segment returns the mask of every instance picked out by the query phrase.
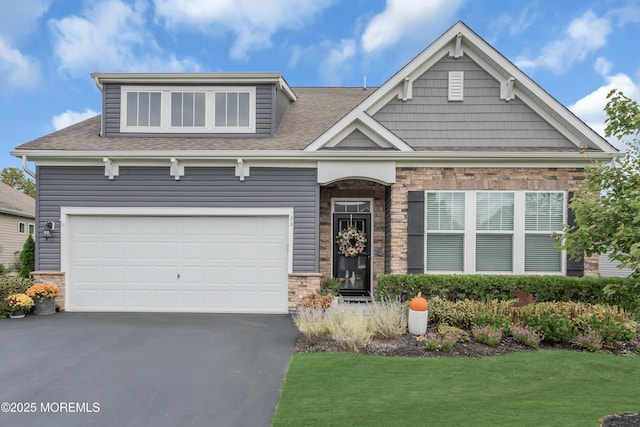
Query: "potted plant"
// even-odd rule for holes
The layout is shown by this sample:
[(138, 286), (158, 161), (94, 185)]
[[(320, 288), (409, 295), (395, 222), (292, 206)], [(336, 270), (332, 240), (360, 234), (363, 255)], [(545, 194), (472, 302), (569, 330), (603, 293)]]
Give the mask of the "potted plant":
[(25, 294), (22, 293), (18, 294), (13, 294), (6, 297), (3, 301), (5, 305), (6, 310), (10, 312), (10, 318), (22, 318), (25, 316), (25, 312), (30, 310), (34, 306), (34, 302), (32, 298)]
[(55, 313), (55, 297), (59, 295), (59, 289), (51, 284), (41, 283), (32, 285), (25, 293), (34, 300), (36, 308), (34, 314), (39, 315), (47, 315)]

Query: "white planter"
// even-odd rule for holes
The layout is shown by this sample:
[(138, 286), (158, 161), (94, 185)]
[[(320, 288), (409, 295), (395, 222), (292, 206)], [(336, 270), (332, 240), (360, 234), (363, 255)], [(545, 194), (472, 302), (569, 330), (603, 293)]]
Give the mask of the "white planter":
[(428, 319), (428, 311), (415, 311), (410, 309), (408, 319), (408, 329), (410, 334), (419, 335), (425, 334), (427, 329)]

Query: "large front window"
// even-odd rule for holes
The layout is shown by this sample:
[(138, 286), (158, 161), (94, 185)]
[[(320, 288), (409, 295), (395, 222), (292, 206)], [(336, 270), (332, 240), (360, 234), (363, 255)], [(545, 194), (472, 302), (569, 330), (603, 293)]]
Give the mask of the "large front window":
[(454, 192), (439, 191), (426, 193), (426, 272), (495, 273), (562, 273), (564, 266), (562, 254), (555, 247), (556, 235), (561, 233), (565, 209), (565, 192), (487, 191)]
[(169, 133), (255, 133), (256, 89), (251, 87), (146, 87), (123, 86), (121, 90), (121, 132)]

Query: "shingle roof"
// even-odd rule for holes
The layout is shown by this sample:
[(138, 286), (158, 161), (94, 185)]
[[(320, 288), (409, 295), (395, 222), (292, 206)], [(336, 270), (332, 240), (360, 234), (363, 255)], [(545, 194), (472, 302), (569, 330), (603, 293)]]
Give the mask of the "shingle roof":
[(35, 199), (23, 193), (4, 183), (0, 182), (0, 213), (4, 213), (32, 218), (35, 218)]
[(115, 137), (103, 138), (99, 136), (100, 128), (100, 115), (21, 145), (16, 149), (25, 150), (76, 150), (80, 151), (123, 150), (301, 150), (309, 144), (372, 93), (376, 89), (348, 88), (294, 88), (298, 100), (292, 103), (275, 137), (271, 138), (226, 138), (204, 137)]

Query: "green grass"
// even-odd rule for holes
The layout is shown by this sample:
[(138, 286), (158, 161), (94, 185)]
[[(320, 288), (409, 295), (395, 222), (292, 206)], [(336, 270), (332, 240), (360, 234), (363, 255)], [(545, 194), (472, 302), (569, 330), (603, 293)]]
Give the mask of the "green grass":
[(614, 413), (640, 411), (640, 357), (548, 350), (542, 351), (515, 353), (504, 356), (474, 359), (464, 358), (413, 358), (370, 356), (347, 353), (298, 353), (294, 355), (288, 369), (273, 423), (273, 427), (288, 426), (556, 426), (599, 426), (598, 419)]

